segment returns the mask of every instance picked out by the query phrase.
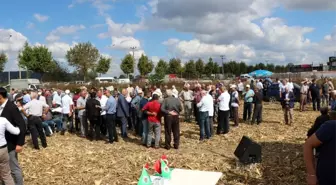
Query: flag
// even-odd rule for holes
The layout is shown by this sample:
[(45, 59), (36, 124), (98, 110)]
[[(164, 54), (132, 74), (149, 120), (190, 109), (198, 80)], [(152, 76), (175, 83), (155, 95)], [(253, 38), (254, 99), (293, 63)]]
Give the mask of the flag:
[(161, 176), (166, 179), (171, 179), (171, 170), (165, 162), (164, 160), (161, 160)]
[(143, 169), (139, 180), (138, 183), (138, 185), (152, 185), (152, 183), (149, 175), (147, 171), (148, 167), (148, 164), (146, 164), (146, 165)]

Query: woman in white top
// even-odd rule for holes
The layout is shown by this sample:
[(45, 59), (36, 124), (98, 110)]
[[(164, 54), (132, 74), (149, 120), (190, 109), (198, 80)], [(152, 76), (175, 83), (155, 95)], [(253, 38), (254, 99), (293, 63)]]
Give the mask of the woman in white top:
[(14, 127), (6, 118), (2, 117), (0, 117), (0, 172), (1, 178), (5, 185), (15, 185), (14, 181), (11, 175), (11, 172), (9, 164), (9, 157), (7, 147), (7, 142), (5, 138), (5, 132), (6, 130), (12, 134), (14, 135), (18, 135), (20, 133), (20, 129), (18, 127)]

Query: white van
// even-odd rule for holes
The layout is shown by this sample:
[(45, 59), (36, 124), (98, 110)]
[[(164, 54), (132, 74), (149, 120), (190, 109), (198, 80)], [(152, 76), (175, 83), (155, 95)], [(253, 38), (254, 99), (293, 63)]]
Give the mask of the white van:
[(121, 79), (117, 79), (116, 82), (119, 84), (128, 84), (132, 81), (129, 80), (131, 79), (125, 78)]
[(97, 83), (113, 83), (114, 81), (114, 77), (96, 77), (95, 80), (99, 82)]
[(243, 80), (251, 79), (252, 77), (250, 75), (246, 74), (242, 74), (241, 76), (240, 74), (240, 79)]

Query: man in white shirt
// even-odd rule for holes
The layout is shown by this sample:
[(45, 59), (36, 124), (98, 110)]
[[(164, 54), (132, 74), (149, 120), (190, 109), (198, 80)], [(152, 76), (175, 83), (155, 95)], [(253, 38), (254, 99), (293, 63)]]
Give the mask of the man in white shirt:
[(42, 94), (42, 93), (40, 90), (38, 93), (38, 100), (43, 102), (43, 103), (47, 104), (46, 99)]
[(172, 87), (172, 91), (173, 97), (178, 98), (178, 91), (174, 85)]
[(263, 88), (264, 88), (262, 83), (262, 79), (260, 79), (257, 83), (256, 85), (259, 90), (263, 90)]
[[(30, 131), (33, 143), (35, 149), (39, 150), (38, 137), (39, 136), (43, 147), (45, 148), (47, 147), (47, 143), (45, 134), (43, 131), (42, 120), (42, 116), (45, 116), (49, 109), (49, 106), (41, 101), (37, 100), (37, 93), (35, 92), (31, 92), (31, 101), (24, 105), (22, 110), (21, 110), (28, 118), (28, 127)], [(26, 110), (28, 110), (29, 114), (29, 115), (26, 114)]]
[(62, 105), (62, 100), (61, 95), (62, 91), (61, 90), (57, 90), (57, 92), (54, 92), (53, 95), (53, 99), (52, 103), (53, 101), (53, 106), (56, 107), (61, 107)]
[(218, 98), (219, 106), (218, 121), (217, 134), (225, 134), (229, 132), (229, 117), (230, 105), (229, 107), (230, 99), (230, 95), (224, 86), (223, 85), (220, 89), (221, 94)]
[(65, 135), (64, 134), (67, 129), (67, 125), (70, 124), (70, 132), (72, 132), (73, 128), (73, 119), (72, 121), (73, 106), (74, 104), (72, 98), (70, 96), (70, 90), (66, 90), (65, 93), (65, 94), (61, 99), (62, 110), (63, 118), (63, 128), (61, 132), (61, 135)]
[(293, 92), (294, 88), (294, 85), (291, 78), (289, 78), (287, 85), (288, 88), (290, 92)]
[(192, 106), (192, 102), (194, 98), (193, 96), (193, 92), (185, 85), (184, 89), (181, 92), (179, 96), (180, 97), (180, 101), (183, 103), (184, 111), (184, 117), (185, 115), (184, 121), (190, 123), (191, 123)]
[(244, 84), (240, 81), (242, 80), (239, 80), (237, 85), (238, 87), (238, 92), (240, 97), (242, 97), (242, 94), (244, 90)]
[(106, 117), (106, 111), (104, 109), (108, 100), (108, 97), (103, 94), (102, 90), (99, 90), (97, 93), (97, 100), (99, 101), (102, 108), (103, 109), (101, 113), (100, 122), (100, 128), (101, 132), (104, 136), (107, 135)]
[[(200, 102), (196, 104), (199, 109), (199, 117), (200, 135), (200, 141), (204, 141), (204, 137), (206, 134), (206, 139), (210, 139), (211, 135), (210, 133), (209, 116), (209, 112), (213, 106), (213, 102), (212, 97), (208, 96), (208, 94), (204, 89), (201, 93), (202, 98)], [(205, 131), (205, 135), (204, 136), (204, 131)]]
[(231, 106), (233, 110), (233, 114), (234, 126), (238, 126), (239, 124), (239, 113), (238, 115), (239, 107), (239, 103), (240, 105), (239, 98), (239, 94), (237, 90), (235, 89), (237, 89), (236, 85), (233, 85), (229, 88), (232, 90), (231, 99)]

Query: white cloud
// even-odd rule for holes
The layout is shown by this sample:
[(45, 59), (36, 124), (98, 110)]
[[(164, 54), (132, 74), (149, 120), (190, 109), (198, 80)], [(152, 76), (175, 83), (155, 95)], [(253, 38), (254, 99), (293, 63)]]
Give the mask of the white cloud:
[(141, 30), (145, 28), (143, 24), (143, 22), (136, 24), (125, 23), (125, 24), (116, 23), (109, 17), (108, 16), (105, 20), (108, 27), (108, 32), (102, 33), (101, 33), (97, 36), (102, 39), (111, 37), (112, 36), (126, 36), (124, 35), (130, 36), (134, 34), (137, 31)]
[(140, 41), (132, 37), (123, 36), (121, 37), (112, 37), (112, 49), (126, 50), (130, 50), (131, 47), (136, 47), (138, 50), (141, 47), (140, 42)]
[(5, 67), (5, 71), (10, 70), (10, 71), (17, 70), (18, 68), (17, 61), (17, 57), (24, 44), (28, 39), (22, 34), (12, 29), (0, 29), (0, 52), (4, 52), (8, 57), (8, 62), (7, 62)]
[(312, 11), (313, 10), (336, 10), (336, 1), (334, 0), (282, 0), (281, 3), (284, 4), (285, 7), (291, 9), (299, 9)]
[(81, 30), (85, 29), (85, 26), (83, 25), (72, 25), (68, 26), (61, 26), (52, 31), (47, 35), (46, 39), (48, 42), (52, 42), (57, 41), (59, 40), (61, 35), (67, 35), (74, 34)]
[[(134, 56), (135, 60), (137, 60), (142, 56), (140, 55), (145, 55), (146, 57), (146, 54), (144, 50), (135, 50), (134, 52)], [(133, 51), (129, 51), (129, 54), (133, 55)]]
[(111, 2), (115, 2), (117, 0), (73, 0), (73, 1), (69, 6), (68, 4), (68, 8), (72, 8), (79, 4), (87, 3), (91, 3), (93, 7), (95, 7), (100, 15), (102, 15), (106, 16), (106, 11), (110, 10), (112, 7)]
[(35, 19), (40, 22), (44, 22), (48, 20), (50, 18), (48, 16), (39, 14), (37, 13), (35, 13), (34, 16)]

